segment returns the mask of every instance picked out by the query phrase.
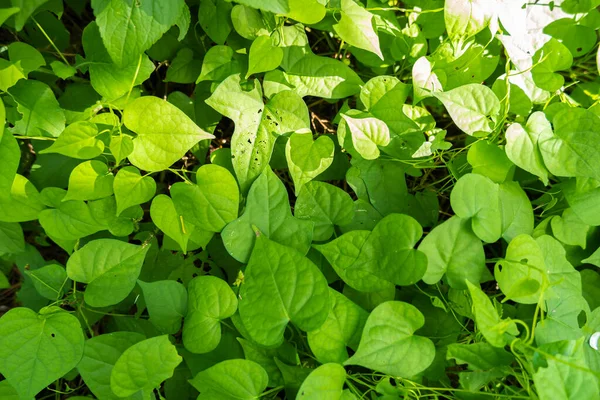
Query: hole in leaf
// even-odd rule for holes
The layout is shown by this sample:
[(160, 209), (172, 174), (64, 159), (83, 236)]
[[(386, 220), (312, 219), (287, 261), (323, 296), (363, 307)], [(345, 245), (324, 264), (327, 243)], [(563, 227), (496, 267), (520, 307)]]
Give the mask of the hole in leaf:
[(55, 333), (51, 333), (51, 337), (54, 338), (55, 337)]

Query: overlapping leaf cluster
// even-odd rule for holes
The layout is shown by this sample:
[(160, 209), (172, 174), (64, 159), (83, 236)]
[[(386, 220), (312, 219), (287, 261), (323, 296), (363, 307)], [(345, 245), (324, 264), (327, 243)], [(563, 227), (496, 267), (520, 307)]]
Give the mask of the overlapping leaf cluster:
[(599, 0), (530, 1), (504, 0), (90, 0), (6, 0), (0, 6), (3, 42), (0, 57), (0, 266), (0, 399), (62, 398), (133, 399), (290, 399), (521, 398), (592, 400), (600, 398), (600, 126)]

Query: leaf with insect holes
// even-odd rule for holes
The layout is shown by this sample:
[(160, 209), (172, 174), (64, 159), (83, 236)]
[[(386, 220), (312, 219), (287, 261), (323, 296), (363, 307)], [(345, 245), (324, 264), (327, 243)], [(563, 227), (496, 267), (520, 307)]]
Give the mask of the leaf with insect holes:
[[(17, 392), (21, 398), (33, 398), (47, 386), (76, 367), (82, 357), (84, 346), (84, 338), (81, 326), (76, 317), (57, 307), (42, 308), (39, 314), (28, 308), (18, 307), (10, 310), (0, 318), (0, 372)], [(43, 366), (36, 369), (36, 365)]]
[(232, 75), (223, 81), (205, 102), (215, 110), (234, 121), (235, 128), (231, 141), (232, 162), (242, 193), (247, 193), (252, 183), (266, 169), (271, 158), (276, 137), (285, 133), (298, 132), (308, 132), (310, 128), (307, 107), (303, 100), (297, 95), (290, 91), (284, 91), (273, 96), (265, 105), (263, 101), (260, 83), (256, 80), (249, 81), (247, 90), (243, 89), (240, 75)]

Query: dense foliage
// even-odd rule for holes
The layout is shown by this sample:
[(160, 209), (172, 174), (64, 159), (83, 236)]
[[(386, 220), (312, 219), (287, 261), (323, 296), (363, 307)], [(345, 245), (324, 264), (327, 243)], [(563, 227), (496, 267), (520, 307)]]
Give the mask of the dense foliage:
[(5, 121), (0, 142), (0, 399), (288, 399), (485, 399), (598, 400), (600, 396), (600, 158), (599, 0), (362, 0), (2, 0), (0, 6), (0, 120)]

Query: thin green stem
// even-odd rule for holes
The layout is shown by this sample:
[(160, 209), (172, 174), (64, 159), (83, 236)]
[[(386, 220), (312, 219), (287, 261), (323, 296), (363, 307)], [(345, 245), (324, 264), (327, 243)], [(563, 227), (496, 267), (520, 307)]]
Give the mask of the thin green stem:
[(51, 45), (59, 55), (62, 60), (63, 60), (65, 64), (70, 65), (69, 63), (63, 54), (58, 48), (43, 28), (37, 21), (33, 16), (31, 18), (39, 29), (49, 42)]

